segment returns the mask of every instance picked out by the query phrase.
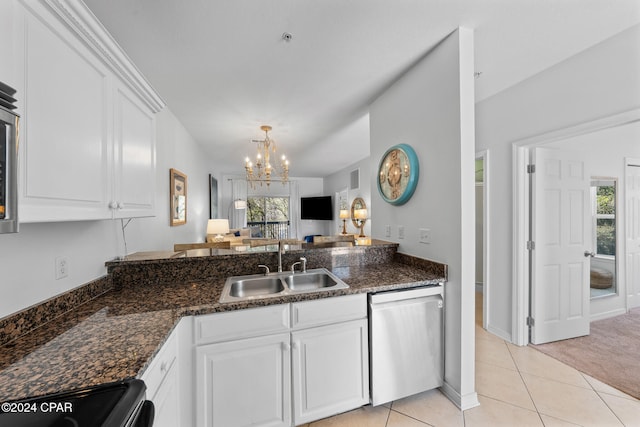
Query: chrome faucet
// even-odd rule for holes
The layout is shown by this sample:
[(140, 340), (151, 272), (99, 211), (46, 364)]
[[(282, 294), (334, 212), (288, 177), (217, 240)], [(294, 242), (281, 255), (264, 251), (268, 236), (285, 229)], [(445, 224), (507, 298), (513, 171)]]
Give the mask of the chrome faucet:
[(278, 240), (278, 272), (282, 272), (282, 255), (285, 251), (285, 247), (283, 242), (282, 240)]
[(264, 268), (265, 270), (264, 275), (267, 276), (270, 272), (270, 270), (268, 266), (266, 265), (260, 264), (262, 265), (258, 265), (258, 268)]
[(296, 262), (291, 265), (291, 271), (293, 275), (295, 272), (295, 266), (301, 264), (301, 271), (302, 273), (306, 273), (306, 263), (307, 259), (305, 257), (301, 257), (300, 260), (301, 261)]

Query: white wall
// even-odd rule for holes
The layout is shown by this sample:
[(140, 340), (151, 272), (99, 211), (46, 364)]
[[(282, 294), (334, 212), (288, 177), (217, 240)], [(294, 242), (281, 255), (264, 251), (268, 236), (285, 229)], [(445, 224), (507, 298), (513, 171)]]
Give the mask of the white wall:
[(512, 185), (512, 143), (519, 140), (574, 126), (634, 109), (640, 107), (640, 24), (627, 30), (548, 69), (513, 87), (481, 102), (476, 105), (476, 150), (489, 150), (492, 159), (489, 172), (491, 179), (490, 198), (489, 202), (491, 213), (489, 284), (491, 288), (488, 302), (489, 330), (507, 339), (511, 339), (513, 330), (512, 306), (513, 292), (512, 260), (513, 254), (512, 212), (513, 208)]
[[(420, 164), (420, 174), (415, 194), (406, 204), (398, 207), (386, 204), (375, 190), (371, 195), (371, 211), (375, 218), (372, 224), (372, 237), (383, 238), (385, 225), (392, 225), (394, 237), (399, 224), (404, 226), (406, 238), (400, 240), (400, 252), (442, 262), (448, 264), (448, 281), (445, 287), (445, 393), (464, 409), (477, 404), (474, 378), (475, 340), (474, 317), (475, 276), (474, 161), (473, 31), (460, 28), (445, 39), (377, 99), (370, 107), (371, 163), (377, 165), (378, 160), (390, 146), (400, 143), (408, 143), (416, 151)], [(418, 231), (420, 227), (431, 228), (432, 244), (418, 243)], [(377, 177), (376, 170), (371, 170), (369, 179), (373, 188)]]
[[(334, 197), (334, 204), (336, 203), (335, 194), (348, 188), (347, 195), (347, 200), (350, 206), (353, 201), (356, 197), (361, 197), (369, 207), (371, 202), (371, 183), (370, 179), (372, 158), (367, 157), (347, 167), (324, 178), (324, 184), (325, 194)], [(356, 169), (360, 169), (360, 179), (359, 188), (355, 189), (349, 189), (350, 185), (350, 173)], [(337, 217), (330, 226), (330, 231), (326, 234), (339, 234), (342, 230), (342, 221)], [(369, 213), (370, 219), (365, 223), (364, 232), (366, 236), (371, 236), (371, 225), (377, 214), (369, 209)], [(359, 229), (353, 225), (352, 221), (348, 219), (346, 225), (348, 233), (354, 233), (359, 232)], [(391, 240), (385, 237), (384, 240)]]
[[(629, 124), (606, 129), (552, 143), (544, 146), (567, 151), (574, 151), (584, 153), (586, 157), (586, 163), (591, 175), (599, 177), (613, 177), (618, 179), (617, 190), (617, 259), (619, 271), (616, 278), (618, 294), (591, 300), (590, 307), (591, 320), (609, 317), (626, 312), (627, 285), (625, 281), (626, 258), (622, 252), (625, 246), (626, 226), (626, 211), (624, 201), (625, 175), (625, 157), (640, 158), (640, 121)], [(596, 266), (600, 262), (606, 264), (606, 262), (593, 259), (591, 264)]]
[[(0, 318), (101, 277), (107, 272), (103, 263), (125, 253), (120, 220), (60, 223), (21, 224), (19, 234), (0, 234), (0, 269), (2, 276), (0, 283)], [(208, 176), (211, 162), (170, 111), (166, 109), (157, 114), (156, 218), (134, 218), (125, 230), (129, 253), (150, 250), (172, 250), (174, 243), (202, 241), (209, 212), (208, 205)], [(172, 167), (184, 172), (188, 178), (188, 220), (185, 226), (169, 227), (169, 171)], [(54, 279), (54, 263), (57, 256), (67, 256), (69, 268), (69, 277), (58, 280)]]

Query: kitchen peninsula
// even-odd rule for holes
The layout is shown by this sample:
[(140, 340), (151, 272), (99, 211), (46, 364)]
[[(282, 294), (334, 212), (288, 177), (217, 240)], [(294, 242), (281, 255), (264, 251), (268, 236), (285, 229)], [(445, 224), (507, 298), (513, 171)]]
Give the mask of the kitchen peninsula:
[[(396, 243), (373, 240), (369, 246), (305, 247), (291, 247), (282, 257), (282, 266), (287, 269), (302, 256), (306, 257), (308, 268), (325, 268), (349, 285), (348, 289), (264, 298), (236, 303), (219, 304), (222, 287), (228, 276), (259, 273), (258, 264), (277, 267), (277, 252), (266, 250), (248, 253), (219, 249), (209, 250), (206, 257), (201, 252), (141, 254), (107, 262), (108, 276), (68, 293), (68, 299), (47, 304), (48, 313), (35, 307), (0, 321), (0, 370), (0, 402), (138, 377), (144, 378), (145, 371), (180, 320), (186, 317), (275, 305), (444, 283), (448, 277), (446, 265), (398, 253)], [(22, 324), (32, 324), (31, 330), (14, 337)], [(102, 293), (83, 301), (75, 293)]]

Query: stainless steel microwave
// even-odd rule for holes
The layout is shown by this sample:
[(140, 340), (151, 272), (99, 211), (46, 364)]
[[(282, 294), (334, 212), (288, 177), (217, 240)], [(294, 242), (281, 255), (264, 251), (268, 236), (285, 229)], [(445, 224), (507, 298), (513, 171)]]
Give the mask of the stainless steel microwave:
[(18, 232), (18, 188), (17, 184), (18, 178), (17, 168), (18, 158), (18, 142), (19, 116), (0, 105), (0, 233), (13, 233)]

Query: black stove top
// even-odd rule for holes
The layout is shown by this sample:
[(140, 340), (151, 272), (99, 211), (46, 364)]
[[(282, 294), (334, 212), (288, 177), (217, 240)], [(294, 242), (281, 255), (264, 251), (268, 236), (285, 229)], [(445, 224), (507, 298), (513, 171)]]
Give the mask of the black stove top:
[(17, 401), (5, 402), (0, 405), (0, 426), (23, 427), (118, 427), (135, 425), (135, 420), (139, 410), (143, 403), (146, 388), (142, 380), (129, 380), (120, 382), (106, 384), (93, 387), (31, 398)]

